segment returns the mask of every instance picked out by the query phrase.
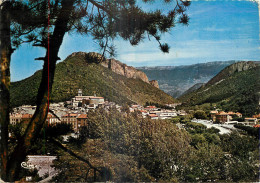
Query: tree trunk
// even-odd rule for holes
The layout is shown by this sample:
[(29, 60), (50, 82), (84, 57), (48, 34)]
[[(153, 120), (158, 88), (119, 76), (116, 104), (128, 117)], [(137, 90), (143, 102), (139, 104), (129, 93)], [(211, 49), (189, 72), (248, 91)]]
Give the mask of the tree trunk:
[(12, 50), (11, 48), (10, 31), (10, 10), (9, 12), (10, 5), (10, 1), (6, 1), (1, 4), (0, 11), (0, 64), (1, 68), (0, 75), (0, 131), (1, 137), (0, 142), (1, 160), (1, 164), (0, 168), (1, 172), (1, 178), (6, 181), (7, 176), (6, 175), (8, 156), (8, 136), (9, 114), (10, 91), (10, 62)]
[(73, 6), (74, 1), (70, 0), (64, 0), (60, 3), (62, 7), (55, 23), (55, 26), (53, 34), (50, 38), (50, 40), (48, 45), (49, 49), (47, 51), (44, 62), (42, 74), (42, 78), (40, 86), (38, 90), (37, 101), (37, 107), (35, 112), (29, 124), (28, 125), (23, 137), (18, 143), (8, 162), (8, 167), (9, 181), (13, 181), (18, 179), (19, 173), (21, 167), (20, 166), (21, 162), (25, 159), (31, 146), (35, 141), (37, 139), (38, 135), (43, 127), (45, 121), (47, 117), (49, 105), (48, 107), (48, 100), (49, 94), (52, 90), (52, 86), (54, 78), (56, 63), (58, 57), (58, 53), (63, 40), (64, 35), (68, 30), (68, 24)]

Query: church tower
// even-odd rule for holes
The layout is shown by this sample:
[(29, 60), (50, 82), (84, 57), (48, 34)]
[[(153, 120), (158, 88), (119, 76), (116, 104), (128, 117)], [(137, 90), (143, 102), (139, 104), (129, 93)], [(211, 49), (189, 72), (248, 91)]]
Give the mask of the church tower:
[(82, 96), (82, 89), (79, 89), (78, 92), (78, 96)]

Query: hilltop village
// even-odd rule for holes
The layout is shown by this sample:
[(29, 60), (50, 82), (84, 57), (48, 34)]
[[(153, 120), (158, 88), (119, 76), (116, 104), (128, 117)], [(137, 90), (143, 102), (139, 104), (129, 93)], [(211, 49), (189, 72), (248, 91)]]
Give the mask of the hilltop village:
[[(102, 108), (107, 111), (111, 108), (116, 108), (120, 113), (123, 107), (113, 102), (105, 101), (103, 97), (91, 96), (83, 96), (81, 88), (78, 91), (78, 95), (73, 98), (69, 101), (50, 104), (50, 110), (46, 119), (46, 123), (50, 124), (61, 123), (68, 123), (72, 125), (75, 132), (79, 131), (80, 127), (87, 125), (87, 114), (89, 110), (94, 110), (98, 108)], [(162, 109), (155, 106), (146, 106), (146, 107), (139, 105), (131, 105), (129, 108), (129, 112), (140, 111), (144, 118), (149, 117), (152, 119), (165, 119), (173, 117), (178, 115), (183, 116), (187, 114), (186, 112), (181, 110), (176, 112), (175, 106), (180, 104), (168, 104), (169, 109)], [(10, 115), (10, 124), (14, 125), (20, 123), (27, 124), (30, 120), (34, 112), (35, 112), (36, 106), (26, 105), (14, 108), (12, 113)]]
[[(82, 89), (78, 89), (78, 95), (68, 101), (64, 102), (54, 103), (50, 104), (50, 110), (46, 119), (46, 123), (50, 124), (63, 123), (71, 124), (73, 128), (74, 132), (79, 132), (81, 126), (87, 126), (88, 116), (87, 114), (89, 110), (94, 110), (98, 108), (104, 108), (107, 112), (111, 108), (116, 108), (119, 112), (126, 113), (125, 110), (121, 110), (125, 107), (119, 105), (114, 102), (105, 101), (104, 97), (90, 96), (83, 96)], [(176, 106), (180, 105), (182, 103), (177, 103), (173, 104), (167, 104), (165, 105), (167, 109), (163, 109), (152, 105), (145, 106), (134, 104), (128, 107), (127, 111), (130, 112), (138, 111), (142, 116), (143, 118), (147, 117), (151, 119), (170, 119), (179, 116), (185, 116), (189, 114), (195, 112), (191, 110), (187, 112), (183, 110), (175, 110)], [(12, 113), (10, 113), (10, 124), (14, 125), (18, 123), (21, 123), (25, 125), (28, 124), (34, 113), (37, 106), (26, 105), (22, 105), (24, 106), (17, 107), (13, 109)], [(234, 119), (243, 117), (241, 113), (232, 111), (226, 112), (218, 110), (213, 110), (215, 111), (210, 111), (210, 123), (225, 124), (235, 124), (240, 122), (233, 120)], [(257, 126), (260, 119), (260, 115), (255, 115), (249, 118), (244, 118), (244, 121), (239, 123), (246, 125), (253, 126)]]

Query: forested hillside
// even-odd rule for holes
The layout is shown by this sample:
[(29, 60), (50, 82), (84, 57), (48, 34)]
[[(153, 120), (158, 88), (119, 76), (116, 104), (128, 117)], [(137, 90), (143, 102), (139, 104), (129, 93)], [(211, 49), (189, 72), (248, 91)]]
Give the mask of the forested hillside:
[(249, 62), (241, 62), (240, 66), (244, 66), (248, 68), (239, 70), (233, 66), (228, 67), (221, 72), (215, 77), (206, 84), (201, 87), (193, 92), (187, 94), (180, 97), (180, 100), (184, 102), (187, 105), (192, 106), (196, 105), (200, 105), (204, 103), (212, 103), (216, 104), (224, 110), (232, 110), (241, 112), (246, 115), (251, 115), (259, 112), (259, 96), (260, 88), (260, 67)]
[[(254, 182), (258, 180), (258, 166), (257, 166), (259, 150), (257, 147), (258, 141), (257, 137), (245, 134), (241, 135), (236, 132), (229, 134), (220, 135), (218, 129), (214, 128), (208, 128), (201, 124), (182, 121), (184, 128), (180, 129), (172, 120), (154, 120), (142, 117), (136, 112), (124, 115), (115, 110), (105, 111), (101, 109), (89, 112), (88, 117), (88, 127), (81, 130), (78, 138), (73, 138), (66, 144), (69, 149), (73, 149), (77, 154), (90, 160), (93, 166), (103, 170), (96, 174), (96, 181), (101, 182), (108, 180), (114, 182)], [(61, 153), (54, 166), (60, 170), (60, 174), (51, 181), (57, 182), (93, 182), (95, 174), (93, 170), (85, 163), (74, 157), (70, 156), (66, 153)]]
[[(82, 55), (70, 56), (64, 61), (56, 65), (57, 66), (53, 88), (51, 96), (51, 101), (56, 102), (69, 100), (76, 95), (79, 88), (83, 89), (83, 95), (92, 95), (103, 96), (106, 100), (113, 101), (119, 104), (128, 103), (133, 103), (144, 104), (147, 102), (160, 103), (158, 104), (174, 103), (175, 99), (170, 96), (159, 89), (139, 79), (127, 78), (126, 77), (115, 73), (100, 64), (94, 63), (90, 60), (86, 60)], [(35, 104), (36, 100), (36, 96), (41, 76), (41, 71), (37, 71), (34, 75), (26, 79), (11, 84), (11, 102), (12, 106), (17, 106), (25, 104)]]

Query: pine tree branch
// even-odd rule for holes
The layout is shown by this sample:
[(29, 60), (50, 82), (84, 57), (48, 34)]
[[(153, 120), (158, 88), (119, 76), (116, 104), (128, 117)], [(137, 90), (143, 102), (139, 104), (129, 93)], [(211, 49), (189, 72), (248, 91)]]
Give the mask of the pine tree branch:
[(37, 47), (42, 47), (47, 48), (46, 45), (42, 44), (38, 43), (40, 44), (34, 43), (36, 44), (31, 45)]
[(49, 109), (49, 112), (53, 115), (58, 119), (61, 121), (61, 118), (60, 120), (59, 116), (56, 115), (53, 110)]
[(113, 16), (112, 12), (106, 9), (105, 7), (98, 3), (93, 0), (88, 0), (88, 1), (98, 8), (101, 9), (113, 18), (117, 20), (119, 20), (117, 17)]
[(45, 61), (46, 59), (46, 57), (39, 57), (34, 59), (35, 60), (41, 60)]
[(52, 138), (49, 139), (51, 143), (52, 143), (63, 150), (68, 153), (72, 156), (85, 163), (88, 164), (89, 167), (95, 171), (97, 171), (100, 173), (102, 172), (97, 168), (92, 165), (89, 161), (89, 160), (82, 158), (84, 157), (79, 156), (76, 154), (71, 150), (61, 144), (61, 143), (56, 140)]

